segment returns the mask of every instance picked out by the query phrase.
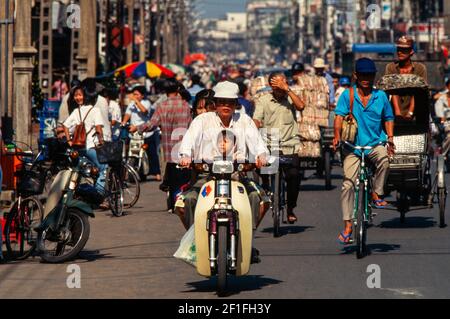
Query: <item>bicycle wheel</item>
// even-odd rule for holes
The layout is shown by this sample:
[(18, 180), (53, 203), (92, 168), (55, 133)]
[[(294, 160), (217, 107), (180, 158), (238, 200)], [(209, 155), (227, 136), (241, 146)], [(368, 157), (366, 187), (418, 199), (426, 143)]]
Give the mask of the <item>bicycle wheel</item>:
[(42, 222), (43, 216), (43, 208), (39, 200), (34, 197), (30, 197), (20, 200), (20, 208), (19, 206), (19, 200), (14, 203), (11, 210), (8, 215), (4, 231), (5, 237), (5, 243), (7, 250), (8, 258), (14, 260), (21, 260), (25, 259), (32, 254), (36, 247), (36, 243), (38, 234), (33, 228), (37, 226)]
[(111, 211), (113, 215), (119, 217), (123, 215), (123, 209), (124, 203), (123, 192), (120, 180), (115, 170), (110, 168), (109, 171), (107, 180), (106, 185), (106, 190), (108, 195), (108, 199)]
[(358, 259), (363, 258), (366, 254), (367, 222), (365, 217), (366, 203), (366, 198), (365, 187), (364, 183), (360, 182), (358, 192), (358, 198), (357, 207), (358, 207), (356, 219), (356, 235), (357, 253), (356, 255)]
[(280, 222), (281, 218), (280, 203), (280, 172), (277, 172), (272, 180), (274, 179), (275, 180), (273, 189), (273, 199), (274, 197), (273, 204), (273, 233), (274, 237), (279, 237), (280, 235)]
[(121, 184), (123, 192), (124, 202), (124, 207), (129, 208), (133, 207), (137, 202), (139, 198), (140, 194), (140, 187), (139, 178), (137, 174), (132, 167), (127, 164), (122, 166)]

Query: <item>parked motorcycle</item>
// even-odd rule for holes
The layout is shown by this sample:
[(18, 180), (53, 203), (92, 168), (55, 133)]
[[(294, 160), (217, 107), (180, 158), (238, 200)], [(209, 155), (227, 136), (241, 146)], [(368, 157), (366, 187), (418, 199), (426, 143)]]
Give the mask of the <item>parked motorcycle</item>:
[(148, 146), (149, 145), (145, 144), (143, 133), (135, 132), (131, 134), (128, 152), (128, 164), (135, 169), (135, 171), (139, 173), (140, 180), (145, 181), (147, 176), (150, 171), (150, 164), (149, 159), (147, 153)]
[[(92, 206), (103, 201), (101, 194), (97, 192), (92, 184), (82, 183), (92, 179), (95, 181), (99, 174), (98, 168), (86, 158), (82, 156), (75, 150), (68, 148), (64, 155), (67, 161), (64, 169), (57, 174), (50, 188), (46, 204), (44, 210), (44, 221), (35, 229), (38, 233), (37, 245), (40, 257), (44, 262), (53, 263), (59, 263), (74, 259), (84, 247), (89, 238), (90, 230), (90, 226), (88, 217), (95, 217)], [(91, 189), (82, 191), (82, 185), (91, 185)]]

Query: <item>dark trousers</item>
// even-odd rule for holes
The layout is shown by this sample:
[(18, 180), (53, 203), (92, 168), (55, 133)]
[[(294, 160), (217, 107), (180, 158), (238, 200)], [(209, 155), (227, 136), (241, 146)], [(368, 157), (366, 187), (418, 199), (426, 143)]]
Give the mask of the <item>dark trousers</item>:
[[(300, 173), (299, 164), (300, 166), (299, 158), (297, 154), (291, 155), (280, 155), (280, 168), (283, 172), (285, 181), (286, 181), (287, 205), (288, 208), (292, 209), (296, 207), (299, 193), (300, 185)], [(269, 181), (269, 175), (261, 175), (263, 182), (264, 188), (268, 189)], [(283, 158), (287, 158), (288, 163), (283, 163)]]
[(166, 167), (164, 178), (164, 184), (168, 185), (169, 191), (169, 199), (168, 201), (169, 209), (173, 209), (174, 205), (174, 195), (179, 191), (181, 186), (185, 184), (190, 182), (191, 178), (191, 170), (187, 169), (180, 169), (176, 167), (178, 165), (175, 163), (171, 163), (167, 162)]
[(161, 174), (160, 164), (159, 159), (158, 151), (160, 143), (160, 135), (157, 131), (150, 137), (145, 139), (144, 141), (148, 146), (147, 153), (148, 159), (149, 157), (150, 165), (149, 174), (152, 175), (157, 175)]

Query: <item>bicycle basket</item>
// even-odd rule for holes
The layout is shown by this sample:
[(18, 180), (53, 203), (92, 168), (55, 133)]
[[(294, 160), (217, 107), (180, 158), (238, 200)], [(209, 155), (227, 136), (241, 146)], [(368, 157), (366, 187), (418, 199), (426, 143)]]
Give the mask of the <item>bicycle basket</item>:
[(119, 140), (120, 141), (106, 142), (100, 146), (96, 147), (96, 152), (98, 161), (102, 164), (107, 164), (120, 162), (122, 160), (122, 156), (123, 142)]
[(17, 178), (18, 178), (17, 183), (17, 190), (18, 194), (39, 195), (43, 193), (45, 185), (45, 179), (46, 175), (44, 172), (40, 171), (35, 168), (31, 169), (27, 167), (29, 165), (24, 165), (23, 169), (16, 174)]

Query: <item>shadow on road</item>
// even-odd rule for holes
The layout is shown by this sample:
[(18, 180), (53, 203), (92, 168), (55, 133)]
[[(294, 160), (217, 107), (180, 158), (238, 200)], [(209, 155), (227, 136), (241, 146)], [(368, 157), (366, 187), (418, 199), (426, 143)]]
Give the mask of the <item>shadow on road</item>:
[[(384, 253), (397, 250), (400, 249), (401, 245), (395, 244), (385, 244), (380, 243), (376, 244), (368, 244), (367, 246), (369, 256), (372, 252), (379, 253)], [(340, 255), (344, 255), (356, 253), (357, 247), (356, 245), (350, 245), (352, 246), (347, 246), (343, 248), (343, 253)]]
[[(275, 279), (265, 277), (261, 275), (251, 275), (247, 276), (242, 276), (238, 277), (230, 276), (228, 278), (228, 292), (225, 297), (239, 294), (240, 292), (247, 291), (252, 291), (261, 289), (264, 287), (281, 283), (282, 281)], [(217, 281), (216, 277), (200, 281), (196, 282), (187, 283), (186, 285), (191, 287), (191, 290), (183, 291), (184, 293), (201, 292), (216, 292)]]
[(325, 185), (303, 185), (303, 183), (300, 187), (300, 191), (322, 191), (326, 190), (327, 191), (331, 191), (337, 188), (337, 186), (335, 185), (331, 185), (331, 188), (328, 190), (325, 189)]
[[(296, 234), (304, 232), (305, 230), (315, 228), (314, 226), (284, 226), (283, 223), (280, 227), (280, 236), (282, 236), (290, 234)], [(263, 233), (273, 233), (273, 227), (269, 227), (262, 230), (260, 231)]]
[(406, 215), (404, 224), (403, 222), (402, 224), (399, 217), (388, 221), (384, 221), (380, 223), (377, 227), (384, 228), (426, 228), (435, 227), (437, 223), (434, 219), (434, 217), (409, 217)]
[(80, 259), (85, 261), (88, 262), (96, 261), (100, 259), (112, 259), (116, 257), (112, 256), (110, 255), (112, 254), (106, 254), (100, 253), (100, 250), (84, 250), (80, 252), (77, 259)]

